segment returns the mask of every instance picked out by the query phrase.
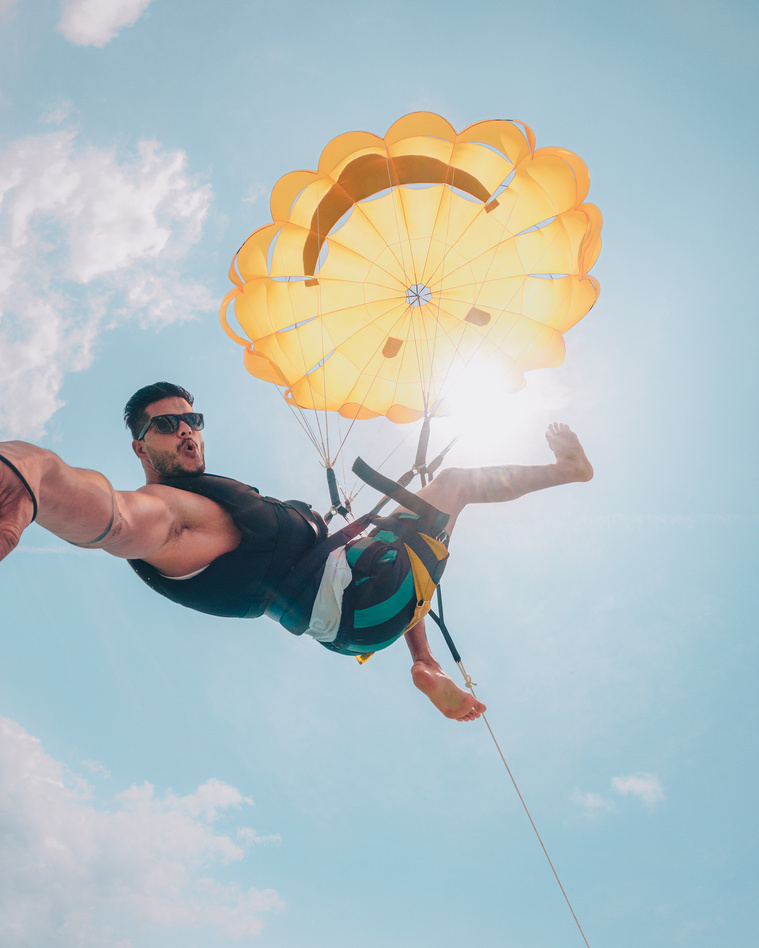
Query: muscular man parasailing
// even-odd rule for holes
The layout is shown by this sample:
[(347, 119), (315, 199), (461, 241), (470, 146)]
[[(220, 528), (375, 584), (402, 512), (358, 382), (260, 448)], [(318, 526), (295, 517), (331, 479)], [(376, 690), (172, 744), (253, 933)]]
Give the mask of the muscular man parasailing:
[[(142, 464), (147, 484), (136, 491), (116, 491), (99, 472), (70, 467), (52, 452), (18, 440), (0, 443), (0, 559), (9, 554), (32, 519), (67, 542), (125, 558), (147, 585), (181, 605), (216, 615), (250, 617), (267, 614), (295, 634), (309, 634), (324, 646), (341, 654), (360, 655), (384, 648), (403, 635), (411, 652), (413, 682), (446, 717), (461, 721), (476, 719), (486, 708), (447, 676), (429, 649), (423, 623), (424, 606), (446, 566), (448, 538), (459, 514), (468, 504), (505, 502), (544, 488), (592, 479), (593, 471), (575, 434), (564, 424), (551, 424), (545, 436), (556, 460), (548, 465), (445, 469), (416, 495), (424, 502), (421, 515), (402, 508), (374, 522), (367, 535), (328, 538), (325, 523), (306, 503), (263, 497), (251, 486), (205, 473), (202, 414), (193, 410), (193, 397), (182, 387), (161, 381), (137, 391), (125, 408), (125, 420), (133, 435), (132, 448)], [(423, 509), (446, 515), (435, 524)]]

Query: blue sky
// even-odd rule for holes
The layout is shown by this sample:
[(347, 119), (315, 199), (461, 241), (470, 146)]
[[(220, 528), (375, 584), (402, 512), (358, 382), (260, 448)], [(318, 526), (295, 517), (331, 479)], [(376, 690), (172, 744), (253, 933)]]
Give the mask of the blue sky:
[[(596, 469), (596, 480), (469, 512), (457, 528), (446, 583), (446, 615), (491, 722), (593, 948), (754, 946), (757, 921), (757, 691), (755, 358), (757, 10), (751, 3), (471, 3), (201, 2), (194, 0), (0, 0), (0, 437), (33, 439), (74, 464), (103, 470), (120, 489), (138, 488), (141, 474), (119, 418), (126, 399), (141, 385), (168, 377), (190, 388), (205, 414), (208, 469), (254, 483), (265, 493), (327, 505), (321, 467), (277, 393), (249, 377), (216, 317), (232, 256), (248, 234), (269, 219), (267, 195), (282, 173), (313, 166), (327, 141), (357, 127), (381, 134), (403, 113), (437, 111), (458, 128), (486, 118), (520, 118), (534, 129), (538, 143), (575, 150), (591, 168), (591, 199), (604, 213), (599, 304), (568, 336), (565, 365), (535, 376), (455, 448), (455, 463), (549, 461), (542, 430), (558, 417), (579, 432)], [(411, 685), (406, 649), (399, 644), (361, 667), (260, 620), (256, 624), (200, 616), (156, 598), (115, 558), (70, 548), (35, 526), (0, 568), (3, 661), (0, 666), (0, 937), (2, 948), (205, 946), (451, 948), (465, 940), (530, 948), (583, 944), (482, 722), (458, 726), (439, 717)], [(451, 673), (457, 672), (432, 631), (433, 646)]]

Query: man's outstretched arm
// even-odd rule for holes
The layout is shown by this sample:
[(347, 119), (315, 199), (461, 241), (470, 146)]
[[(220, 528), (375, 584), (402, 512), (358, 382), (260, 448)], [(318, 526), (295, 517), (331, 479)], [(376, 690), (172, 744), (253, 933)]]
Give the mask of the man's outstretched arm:
[(71, 467), (54, 453), (25, 442), (0, 442), (0, 453), (13, 467), (0, 462), (0, 560), (18, 544), (22, 532), (32, 521), (35, 497), (37, 507), (37, 523), (66, 541), (86, 547), (101, 548), (117, 556), (135, 558), (148, 556), (162, 547), (170, 533), (172, 522), (172, 510), (163, 499), (147, 492), (116, 492), (106, 477), (95, 471)]

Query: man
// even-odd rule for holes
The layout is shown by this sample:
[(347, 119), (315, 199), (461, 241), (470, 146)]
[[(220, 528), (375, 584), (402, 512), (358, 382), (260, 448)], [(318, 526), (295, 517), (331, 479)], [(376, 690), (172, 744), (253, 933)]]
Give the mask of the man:
[[(401, 508), (379, 522), (368, 536), (327, 540), (323, 520), (300, 501), (280, 502), (236, 481), (205, 474), (202, 415), (193, 411), (193, 397), (180, 386), (162, 382), (140, 389), (127, 404), (124, 417), (133, 434), (132, 448), (145, 470), (146, 485), (136, 491), (116, 491), (101, 473), (70, 467), (52, 452), (24, 442), (0, 442), (0, 560), (9, 554), (32, 519), (67, 542), (127, 559), (144, 582), (174, 601), (216, 615), (247, 616), (270, 615), (296, 634), (307, 632), (328, 648), (346, 654), (358, 655), (385, 647), (403, 634), (412, 654), (412, 681), (446, 717), (465, 722), (479, 717), (486, 707), (448, 677), (430, 651), (420, 616), (445, 564), (447, 540), (459, 514), (467, 504), (511, 501), (526, 493), (562, 484), (590, 480), (594, 473), (575, 434), (564, 424), (551, 424), (545, 436), (556, 460), (550, 465), (446, 469), (415, 495), (417, 514)], [(440, 534), (439, 511), (447, 521), (446, 534)]]

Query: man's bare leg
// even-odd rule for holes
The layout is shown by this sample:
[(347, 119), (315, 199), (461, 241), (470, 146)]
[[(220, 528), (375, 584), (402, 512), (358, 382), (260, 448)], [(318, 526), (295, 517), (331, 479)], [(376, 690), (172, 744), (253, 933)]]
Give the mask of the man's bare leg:
[(476, 719), (486, 710), (486, 706), (475, 698), (471, 693), (459, 687), (443, 670), (431, 652), (427, 641), (423, 619), (405, 634), (405, 638), (414, 662), (411, 672), (414, 683), (446, 717), (459, 721), (468, 721)]
[[(556, 458), (552, 464), (533, 466), (514, 465), (468, 469), (454, 468), (443, 470), (437, 478), (418, 492), (419, 496), (450, 516), (447, 530), (450, 534), (459, 513), (469, 503), (494, 503), (511, 501), (527, 493), (568, 483), (588, 481), (593, 477), (593, 470), (576, 436), (566, 424), (552, 423), (546, 432), (546, 439)], [(406, 633), (405, 637), (414, 662), (411, 673), (415, 684), (446, 717), (462, 721), (475, 720), (487, 709), (468, 692), (457, 686), (443, 670), (430, 651), (422, 621)]]
[(589, 481), (593, 476), (593, 470), (576, 436), (566, 424), (552, 423), (546, 432), (546, 439), (556, 458), (552, 464), (530, 466), (516, 465), (476, 468), (445, 468), (434, 480), (419, 491), (418, 495), (440, 510), (450, 515), (447, 531), (449, 535), (458, 516), (466, 505), (474, 503), (495, 503), (511, 501), (527, 493), (574, 482)]

